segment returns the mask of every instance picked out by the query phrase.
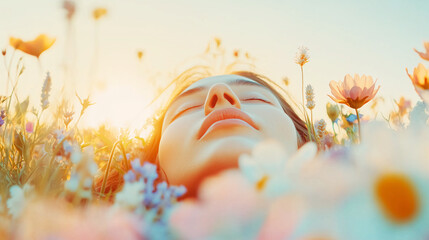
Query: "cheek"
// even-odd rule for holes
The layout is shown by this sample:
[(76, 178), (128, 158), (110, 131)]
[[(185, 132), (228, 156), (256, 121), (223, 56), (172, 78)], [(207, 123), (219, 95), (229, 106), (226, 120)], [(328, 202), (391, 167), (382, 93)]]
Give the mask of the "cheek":
[(257, 111), (257, 119), (261, 126), (261, 131), (265, 138), (270, 139), (276, 140), (282, 144), (288, 152), (292, 153), (296, 151), (298, 147), (298, 136), (297, 131), (294, 124), (292, 120), (282, 109), (272, 108), (265, 108)]
[(187, 118), (183, 118), (175, 121), (166, 128), (162, 134), (160, 143), (159, 148), (159, 159), (161, 167), (165, 170), (168, 176), (180, 172), (179, 169), (185, 170), (183, 168), (187, 163), (187, 159), (191, 158), (190, 154), (193, 154), (190, 150), (195, 143), (196, 128), (197, 124), (197, 119)]

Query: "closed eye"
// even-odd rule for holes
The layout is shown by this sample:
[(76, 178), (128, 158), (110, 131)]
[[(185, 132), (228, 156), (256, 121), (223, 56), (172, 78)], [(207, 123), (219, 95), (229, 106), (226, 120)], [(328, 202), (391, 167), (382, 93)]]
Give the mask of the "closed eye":
[(181, 111), (173, 117), (171, 121), (169, 122), (172, 122), (182, 115), (183, 114), (191, 110), (196, 109), (203, 106), (202, 105), (201, 103), (200, 105), (196, 105), (194, 106), (188, 107)]
[(265, 103), (272, 104), (271, 102), (261, 98), (251, 97), (253, 98), (248, 98), (241, 100), (244, 102), (260, 102)]

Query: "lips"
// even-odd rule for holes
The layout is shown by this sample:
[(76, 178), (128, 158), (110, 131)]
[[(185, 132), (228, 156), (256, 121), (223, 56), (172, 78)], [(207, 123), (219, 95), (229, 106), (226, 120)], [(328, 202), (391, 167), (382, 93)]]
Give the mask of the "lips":
[(224, 120), (233, 119), (240, 121), (240, 120), (245, 122), (244, 124), (246, 123), (257, 130), (259, 130), (258, 126), (257, 126), (251, 118), (247, 114), (236, 108), (225, 108), (223, 109), (215, 110), (208, 115), (203, 122), (200, 129), (198, 133), (198, 139), (200, 139), (207, 131), (210, 127), (216, 123)]

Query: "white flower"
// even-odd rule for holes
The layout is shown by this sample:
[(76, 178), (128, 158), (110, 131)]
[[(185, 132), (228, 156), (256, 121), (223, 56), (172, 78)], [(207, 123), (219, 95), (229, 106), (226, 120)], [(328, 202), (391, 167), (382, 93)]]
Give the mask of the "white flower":
[(12, 186), (9, 190), (10, 192), (10, 196), (11, 196), (7, 201), (7, 206), (9, 210), (9, 214), (11, 214), (13, 218), (15, 218), (19, 217), (26, 205), (29, 200), (33, 187), (27, 184), (25, 184), (23, 188), (22, 188), (17, 185)]
[(141, 179), (140, 181), (132, 182), (126, 182), (121, 192), (117, 193), (115, 199), (115, 205), (118, 205), (122, 207), (131, 208), (136, 208), (143, 204), (144, 195), (143, 191), (145, 187), (145, 183)]
[(295, 62), (302, 67), (303, 65), (309, 61), (309, 59), (308, 48), (304, 47), (300, 47), (295, 59)]
[(303, 146), (293, 155), (286, 152), (281, 144), (272, 140), (262, 142), (255, 147), (251, 155), (243, 154), (239, 159), (239, 165), (240, 169), (248, 180), (255, 184), (256, 189), (265, 191), (268, 195), (273, 196), (287, 192), (291, 190), (292, 179), (301, 172), (303, 167), (311, 160), (314, 159), (317, 152), (317, 146), (312, 142), (308, 143)]

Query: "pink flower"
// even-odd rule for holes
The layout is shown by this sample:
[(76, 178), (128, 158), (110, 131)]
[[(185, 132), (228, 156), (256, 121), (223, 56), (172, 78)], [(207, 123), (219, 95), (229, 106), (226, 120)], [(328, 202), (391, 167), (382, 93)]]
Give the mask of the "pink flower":
[(141, 228), (144, 227), (140, 221), (130, 214), (119, 209), (114, 209), (103, 206), (90, 205), (84, 208), (73, 208), (67, 203), (56, 200), (52, 201), (46, 199), (42, 200), (35, 200), (26, 208), (22, 216), (13, 228), (15, 239), (59, 239), (68, 240), (77, 239), (100, 240), (127, 239), (145, 239), (141, 234)]
[(380, 87), (379, 85), (375, 90), (375, 84), (371, 76), (367, 76), (363, 75), (361, 77), (356, 73), (353, 78), (351, 75), (347, 74), (345, 77), (343, 82), (339, 82), (331, 81), (329, 85), (330, 85), (332, 95), (328, 95), (331, 99), (338, 103), (344, 104), (354, 109), (358, 109), (368, 102), (374, 98)]
[(33, 133), (34, 129), (34, 125), (33, 122), (27, 122), (26, 124), (26, 128), (25, 128), (28, 133)]
[(417, 51), (418, 50), (414, 49), (415, 52), (419, 54), (419, 55), (422, 59), (427, 60), (429, 61), (429, 42), (424, 42), (424, 46), (426, 51), (425, 53)]
[(221, 239), (228, 235), (230, 239), (253, 239), (258, 233), (264, 218), (266, 209), (261, 209), (264, 206), (262, 197), (251, 183), (247, 181), (243, 175), (237, 170), (228, 170), (214, 177), (209, 178), (203, 182), (199, 190), (199, 197), (198, 201), (193, 201), (189, 200), (182, 203), (173, 211), (170, 220), (171, 227), (179, 233), (179, 239)]

